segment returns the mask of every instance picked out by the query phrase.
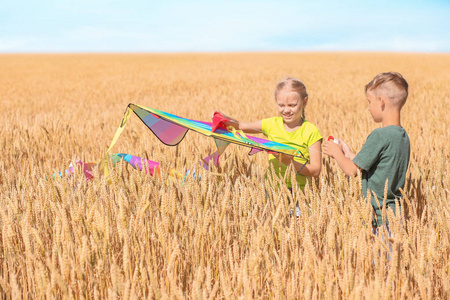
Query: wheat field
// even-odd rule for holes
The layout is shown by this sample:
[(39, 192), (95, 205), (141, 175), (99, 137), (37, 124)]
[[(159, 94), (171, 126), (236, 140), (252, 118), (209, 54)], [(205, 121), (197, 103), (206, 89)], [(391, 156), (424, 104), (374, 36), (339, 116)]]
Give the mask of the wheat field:
[[(327, 299), (450, 299), (450, 129), (450, 54), (364, 53), (203, 53), (199, 54), (80, 54), (0, 55), (0, 285), (1, 299), (234, 299), (238, 298)], [(411, 139), (411, 159), (402, 203), (406, 216), (404, 220), (388, 212), (392, 233), (391, 238), (373, 235), (370, 226), (371, 206), (361, 199), (361, 179), (345, 177), (335, 162), (324, 156), (321, 176), (309, 184), (303, 192), (294, 187), (293, 197), (281, 180), (265, 179), (268, 158), (264, 152), (248, 157), (248, 149), (231, 145), (221, 159), (221, 168), (208, 172), (199, 168), (199, 160), (216, 150), (213, 140), (190, 131), (178, 147), (164, 146), (134, 114), (112, 151), (144, 157), (180, 171), (195, 170), (202, 178), (176, 179), (164, 173), (153, 177), (122, 162), (112, 169), (111, 183), (99, 174), (87, 182), (80, 172), (68, 177), (52, 179), (51, 174), (62, 171), (78, 159), (89, 162), (102, 158), (130, 102), (206, 122), (214, 108), (238, 119), (251, 121), (276, 115), (273, 91), (277, 82), (287, 76), (299, 77), (306, 85), (309, 95), (306, 118), (317, 126), (325, 138), (329, 135), (343, 138), (356, 152), (360, 149), (368, 134), (380, 125), (374, 123), (367, 109), (364, 87), (376, 74), (386, 71), (399, 71), (410, 84), (410, 94), (402, 113), (402, 123)], [(302, 216), (298, 219), (289, 215), (294, 202), (298, 200)]]

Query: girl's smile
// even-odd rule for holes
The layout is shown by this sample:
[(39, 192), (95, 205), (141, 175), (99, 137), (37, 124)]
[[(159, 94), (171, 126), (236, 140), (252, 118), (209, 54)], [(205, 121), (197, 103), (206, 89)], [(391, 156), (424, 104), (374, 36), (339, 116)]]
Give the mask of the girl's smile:
[(277, 93), (276, 100), (279, 113), (282, 117), (284, 121), (287, 128), (291, 130), (299, 126), (303, 123), (303, 112), (307, 102), (307, 98), (302, 100), (297, 92), (290, 90), (286, 91), (282, 90)]

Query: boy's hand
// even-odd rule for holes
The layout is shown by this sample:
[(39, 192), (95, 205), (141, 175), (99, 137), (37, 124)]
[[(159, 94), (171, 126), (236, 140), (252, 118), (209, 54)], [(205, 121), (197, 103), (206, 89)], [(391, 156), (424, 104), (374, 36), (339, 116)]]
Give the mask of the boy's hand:
[(345, 157), (349, 158), (351, 161), (356, 156), (347, 144), (341, 139), (339, 139), (339, 142), (342, 146), (342, 152), (344, 153)]
[(332, 141), (325, 141), (323, 144), (323, 153), (333, 158), (334, 158), (338, 155), (344, 153), (340, 146), (335, 143)]

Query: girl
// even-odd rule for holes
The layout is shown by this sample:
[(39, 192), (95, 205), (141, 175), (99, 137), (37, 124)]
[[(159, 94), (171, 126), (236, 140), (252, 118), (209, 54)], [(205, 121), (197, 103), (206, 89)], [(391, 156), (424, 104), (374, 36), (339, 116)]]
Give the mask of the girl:
[[(308, 96), (305, 85), (299, 80), (295, 78), (286, 78), (277, 84), (274, 95), (277, 106), (280, 116), (274, 117), (252, 122), (240, 122), (233, 118), (226, 116), (230, 121), (226, 125), (231, 126), (246, 133), (263, 133), (269, 140), (293, 146), (299, 149), (310, 163), (305, 165), (301, 163), (301, 159), (283, 154), (274, 155), (269, 153), (269, 162), (274, 168), (275, 172), (279, 175), (284, 176), (288, 165), (292, 164), (297, 176), (296, 176), (299, 187), (303, 190), (307, 181), (307, 177), (318, 177), (320, 173), (322, 156), (321, 149), (322, 136), (316, 126), (305, 120), (305, 116), (304, 112), (308, 101)], [(290, 176), (287, 176), (287, 184), (289, 189), (293, 189), (290, 180)]]

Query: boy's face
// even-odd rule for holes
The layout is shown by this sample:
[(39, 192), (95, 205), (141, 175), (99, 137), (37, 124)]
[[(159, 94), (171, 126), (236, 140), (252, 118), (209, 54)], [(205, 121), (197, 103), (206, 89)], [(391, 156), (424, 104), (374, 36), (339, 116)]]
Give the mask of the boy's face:
[(377, 123), (382, 122), (382, 118), (381, 99), (376, 97), (376, 96), (372, 91), (368, 91), (366, 95), (369, 105), (368, 109), (372, 116), (373, 120)]
[(302, 120), (303, 110), (306, 105), (307, 99), (300, 99), (300, 95), (297, 92), (281, 90), (277, 94), (276, 100), (279, 113), (283, 118), (285, 124), (301, 124)]

